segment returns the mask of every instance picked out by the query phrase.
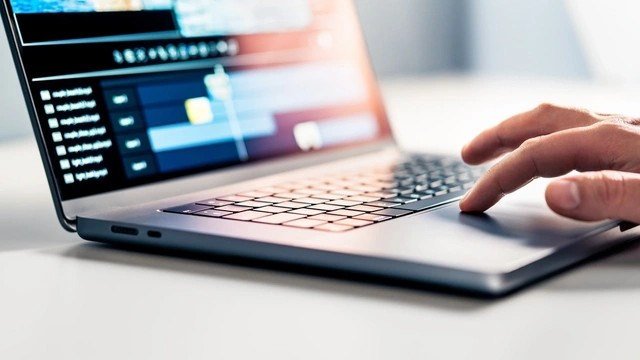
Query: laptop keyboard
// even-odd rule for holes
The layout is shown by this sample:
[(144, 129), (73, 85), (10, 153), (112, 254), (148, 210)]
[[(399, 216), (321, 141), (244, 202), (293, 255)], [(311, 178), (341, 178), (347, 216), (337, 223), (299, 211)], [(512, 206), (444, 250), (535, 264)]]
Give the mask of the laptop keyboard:
[(454, 200), (463, 195), (486, 170), (468, 166), (457, 159), (424, 155), (415, 155), (402, 162), (348, 173), (336, 174), (280, 184), (251, 191), (208, 199), (161, 210), (171, 213), (258, 223), (334, 232), (342, 232), (390, 220), (435, 207)]

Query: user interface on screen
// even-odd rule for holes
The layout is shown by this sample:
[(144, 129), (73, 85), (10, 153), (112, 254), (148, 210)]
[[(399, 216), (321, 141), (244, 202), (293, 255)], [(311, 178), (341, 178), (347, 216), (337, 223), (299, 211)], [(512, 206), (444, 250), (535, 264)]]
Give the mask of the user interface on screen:
[(346, 0), (6, 0), (10, 4), (9, 18), (15, 27), (24, 68), (45, 142), (63, 200), (67, 200), (275, 156), (355, 144), (377, 139), (388, 131), (378, 104), (353, 5)]

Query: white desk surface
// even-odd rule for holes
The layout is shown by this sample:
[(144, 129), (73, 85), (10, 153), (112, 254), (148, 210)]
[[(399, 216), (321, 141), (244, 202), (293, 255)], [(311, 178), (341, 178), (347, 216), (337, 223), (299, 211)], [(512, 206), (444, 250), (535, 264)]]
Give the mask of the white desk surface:
[[(0, 359), (414, 359), (637, 359), (640, 355), (637, 339), (640, 329), (640, 246), (569, 271), (505, 299), (489, 301), (341, 281), (185, 259), (129, 252), (83, 241), (61, 229), (56, 220), (41, 164), (33, 141), (24, 140), (0, 145)], [(620, 89), (576, 83), (523, 80), (440, 78), (384, 81), (383, 90), (398, 138), (406, 147), (455, 151), (479, 130), (511, 114), (547, 100), (576, 105), (591, 105), (594, 109), (611, 112), (640, 113), (640, 92), (631, 88)]]

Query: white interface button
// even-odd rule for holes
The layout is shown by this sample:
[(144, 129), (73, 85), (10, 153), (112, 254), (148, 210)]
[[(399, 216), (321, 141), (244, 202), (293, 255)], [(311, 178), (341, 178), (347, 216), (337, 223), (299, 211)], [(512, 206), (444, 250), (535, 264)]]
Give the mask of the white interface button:
[(55, 113), (55, 109), (53, 105), (51, 104), (46, 104), (44, 107), (45, 113), (47, 114), (51, 114)]
[(67, 153), (65, 146), (61, 145), (56, 147), (56, 152), (58, 156), (65, 156)]
[(136, 57), (134, 51), (130, 49), (126, 49), (124, 52), (124, 57), (127, 63), (133, 63), (136, 61)]
[(52, 119), (48, 119), (48, 123), (50, 128), (53, 129), (55, 129), (59, 127), (59, 124), (57, 119), (55, 118), (50, 118)]
[(122, 64), (124, 61), (124, 56), (120, 51), (116, 50), (114, 50), (113, 53), (113, 57), (115, 62), (119, 64)]
[(66, 184), (69, 184), (74, 183), (74, 178), (73, 174), (69, 174), (71, 173), (67, 174), (64, 174), (64, 180)]
[(314, 149), (320, 149), (323, 144), (321, 133), (317, 123), (313, 122), (306, 122), (298, 124), (294, 128), (294, 135), (296, 142), (300, 149), (304, 151), (308, 151)]
[(52, 133), (53, 142), (61, 142), (63, 139), (61, 132), (56, 132)]
[(49, 91), (48, 90), (44, 90), (40, 92), (41, 98), (43, 101), (47, 101), (51, 100), (51, 95)]
[(70, 168), (70, 161), (67, 159), (62, 159), (64, 160), (60, 160), (60, 166), (62, 170), (65, 170)]

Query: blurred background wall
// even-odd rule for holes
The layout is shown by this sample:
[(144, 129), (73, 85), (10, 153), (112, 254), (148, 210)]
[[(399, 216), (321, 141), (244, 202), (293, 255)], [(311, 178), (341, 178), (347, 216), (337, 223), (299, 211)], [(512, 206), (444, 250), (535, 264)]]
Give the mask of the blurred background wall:
[[(375, 69), (380, 77), (430, 75), (446, 73), (461, 73), (516, 76), (539, 76), (589, 79), (590, 72), (565, 0), (355, 0)], [(0, 141), (31, 134), (26, 111), (4, 34), (0, 34)]]

